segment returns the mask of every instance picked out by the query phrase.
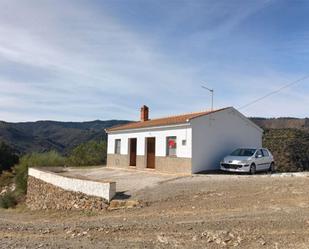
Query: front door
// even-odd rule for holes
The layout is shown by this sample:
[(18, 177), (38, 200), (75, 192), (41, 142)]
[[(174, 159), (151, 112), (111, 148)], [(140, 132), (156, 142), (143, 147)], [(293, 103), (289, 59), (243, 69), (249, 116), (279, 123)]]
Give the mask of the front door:
[(135, 138), (131, 138), (130, 141), (130, 145), (129, 143), (130, 149), (130, 166), (136, 166), (136, 157), (137, 143), (137, 139)]
[(147, 149), (147, 168), (149, 168), (154, 169), (155, 167), (155, 138), (151, 137), (153, 138), (147, 138), (147, 146), (146, 151)]

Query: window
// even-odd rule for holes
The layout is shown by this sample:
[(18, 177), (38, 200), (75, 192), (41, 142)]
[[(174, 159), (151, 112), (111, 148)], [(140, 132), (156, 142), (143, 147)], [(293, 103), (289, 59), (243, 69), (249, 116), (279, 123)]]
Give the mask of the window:
[(255, 152), (257, 150), (253, 149), (238, 149), (234, 151), (231, 154), (231, 156), (239, 156), (248, 157), (252, 156)]
[(166, 146), (167, 156), (176, 156), (176, 151), (177, 147), (176, 136), (170, 136), (172, 137), (167, 137), (166, 140)]
[(264, 158), (265, 157), (269, 157), (269, 154), (267, 150), (265, 149), (263, 149)]
[(186, 139), (182, 140), (182, 145), (185, 146), (186, 146)]
[(258, 150), (256, 153), (256, 156), (259, 157), (263, 157), (263, 153), (262, 150)]
[(121, 144), (121, 139), (115, 139), (115, 154), (120, 154)]

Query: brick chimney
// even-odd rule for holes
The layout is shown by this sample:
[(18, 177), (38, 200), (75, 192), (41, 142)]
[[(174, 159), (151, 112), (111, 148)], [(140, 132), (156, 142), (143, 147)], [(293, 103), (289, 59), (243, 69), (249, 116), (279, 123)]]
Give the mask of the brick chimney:
[(145, 105), (144, 104), (141, 108), (140, 115), (141, 113), (140, 118), (140, 120), (143, 122), (149, 120), (149, 108)]

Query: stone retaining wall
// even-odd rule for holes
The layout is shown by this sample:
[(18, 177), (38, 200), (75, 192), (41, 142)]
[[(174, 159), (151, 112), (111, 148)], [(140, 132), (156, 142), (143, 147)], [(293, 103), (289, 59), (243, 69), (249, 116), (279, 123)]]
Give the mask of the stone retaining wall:
[(90, 196), (79, 192), (68, 191), (50, 184), (29, 175), (28, 180), (28, 186), (26, 202), (27, 206), (32, 210), (48, 209), (67, 210), (100, 210), (104, 209), (108, 207), (107, 201), (102, 198)]
[(28, 207), (33, 210), (42, 209), (82, 210), (84, 209), (93, 210), (100, 210), (105, 209), (108, 205), (108, 203), (116, 193), (116, 187), (115, 182), (97, 182), (65, 177), (49, 172), (45, 172), (31, 167), (28, 172), (28, 177), (27, 198), (26, 202)]

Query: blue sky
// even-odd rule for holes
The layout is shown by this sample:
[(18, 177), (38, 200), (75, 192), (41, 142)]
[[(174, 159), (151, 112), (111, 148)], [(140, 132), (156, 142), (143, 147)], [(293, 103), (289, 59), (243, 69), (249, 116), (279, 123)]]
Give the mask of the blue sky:
[[(46, 0), (0, 0), (0, 120), (15, 121), (54, 120), (73, 121), (117, 119), (139, 119), (139, 107), (144, 104), (149, 105), (151, 117), (155, 117), (208, 109), (210, 105), (210, 94), (199, 86), (203, 84), (215, 89), (215, 107), (233, 106), (237, 108), (290, 82), (309, 74), (309, 1), (264, 1), (260, 0), (230, 1), (183, 1), (179, 0), (161, 1), (136, 1), (130, 0), (96, 1), (68, 0), (64, 1)], [(241, 111), (248, 116), (261, 116), (268, 117), (289, 116), (302, 117), (309, 116), (309, 80), (305, 80), (296, 85)]]

